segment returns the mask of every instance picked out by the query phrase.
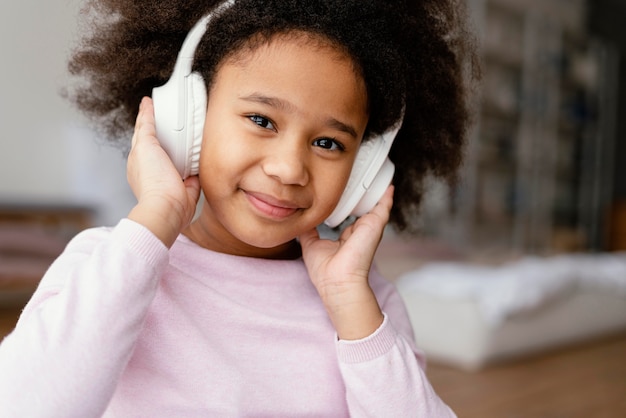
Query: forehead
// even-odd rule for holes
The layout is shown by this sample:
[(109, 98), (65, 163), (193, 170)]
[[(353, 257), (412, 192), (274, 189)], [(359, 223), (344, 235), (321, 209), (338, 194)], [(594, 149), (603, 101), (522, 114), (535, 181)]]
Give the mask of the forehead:
[(258, 34), (247, 40), (240, 46), (226, 55), (217, 68), (217, 72), (224, 64), (244, 65), (259, 55), (269, 50), (278, 49), (291, 45), (296, 45), (300, 48), (305, 48), (311, 51), (316, 51), (320, 53), (329, 55), (337, 61), (349, 65), (352, 69), (356, 78), (364, 84), (364, 80), (362, 72), (359, 66), (344, 46), (320, 34), (308, 32), (300, 30), (290, 30), (292, 31), (281, 32), (268, 35)]
[(362, 92), (367, 108), (367, 90), (365, 81), (359, 66), (343, 46), (319, 34), (296, 30), (283, 32), (267, 36), (258, 35), (246, 41), (244, 45), (227, 55), (216, 68), (216, 76), (224, 66), (233, 66), (241, 68), (248, 68), (255, 67), (260, 60), (273, 65), (277, 63), (271, 60), (279, 58), (284, 63), (289, 63), (295, 61), (308, 60), (310, 67), (310, 71), (322, 71), (339, 67), (350, 73), (351, 84), (356, 86)]
[(267, 42), (256, 43), (254, 47), (242, 49), (219, 67), (210, 89), (209, 100), (221, 101), (226, 100), (223, 104), (244, 101), (260, 103), (278, 110), (284, 115), (290, 114), (298, 116), (300, 123), (325, 123), (331, 120), (339, 121), (344, 126), (350, 126), (353, 137), (362, 138), (369, 118), (367, 91), (363, 80), (356, 70), (349, 56), (329, 42), (303, 35), (299, 36), (274, 37)]

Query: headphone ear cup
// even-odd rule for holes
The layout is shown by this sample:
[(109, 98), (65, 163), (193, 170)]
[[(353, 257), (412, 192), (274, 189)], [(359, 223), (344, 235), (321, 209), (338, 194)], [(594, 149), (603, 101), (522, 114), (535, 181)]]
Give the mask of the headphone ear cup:
[(371, 210), (382, 196), (392, 180), (395, 169), (393, 164), (387, 157), (388, 149), (382, 136), (362, 143), (359, 148), (352, 170), (345, 189), (335, 209), (324, 223), (331, 227), (336, 227), (349, 216), (361, 216)]
[(188, 93), (187, 98), (187, 134), (186, 142), (188, 145), (188, 157), (187, 168), (190, 175), (197, 175), (199, 170), (200, 153), (202, 142), (207, 109), (207, 92), (203, 78), (200, 74), (193, 72), (187, 78), (187, 89)]
[(381, 167), (368, 188), (362, 194), (360, 199), (352, 211), (351, 215), (359, 217), (365, 214), (374, 208), (374, 207), (382, 197), (389, 186), (392, 182), (395, 171), (395, 166), (389, 158), (385, 158)]
[(178, 54), (171, 77), (164, 85), (153, 88), (152, 95), (154, 106), (156, 134), (164, 150), (169, 156), (180, 175), (184, 178), (198, 173), (200, 152), (207, 108), (207, 90), (201, 75), (192, 71), (195, 51), (206, 31), (207, 26), (215, 14), (220, 12), (233, 5), (235, 0), (226, 0), (215, 7), (213, 11), (206, 15), (195, 24), (187, 35)]

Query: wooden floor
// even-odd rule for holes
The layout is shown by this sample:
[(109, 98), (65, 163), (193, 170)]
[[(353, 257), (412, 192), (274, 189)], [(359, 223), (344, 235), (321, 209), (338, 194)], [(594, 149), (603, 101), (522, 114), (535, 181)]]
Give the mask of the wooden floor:
[[(437, 393), (452, 407), (460, 418), (626, 418), (626, 334), (590, 343), (515, 362), (492, 366), (477, 372), (467, 372), (431, 363), (428, 368), (428, 376)], [(20, 311), (0, 309), (0, 339), (4, 337), (14, 326)]]
[(520, 361), (489, 367), (479, 372), (466, 372), (433, 364), (428, 366), (428, 376), (437, 393), (454, 409), (460, 418), (626, 418), (626, 334), (564, 349)]

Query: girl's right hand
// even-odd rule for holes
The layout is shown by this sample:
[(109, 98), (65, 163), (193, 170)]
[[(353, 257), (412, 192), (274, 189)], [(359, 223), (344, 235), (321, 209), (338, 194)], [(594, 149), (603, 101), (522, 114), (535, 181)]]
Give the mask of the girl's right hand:
[(192, 176), (182, 181), (180, 175), (156, 138), (156, 133), (153, 104), (151, 98), (143, 97), (137, 118), (127, 165), (127, 177), (131, 188), (138, 202), (129, 214), (128, 218), (145, 226), (159, 238), (166, 246), (170, 247), (182, 230), (188, 226), (194, 215), (200, 192), (198, 176)]

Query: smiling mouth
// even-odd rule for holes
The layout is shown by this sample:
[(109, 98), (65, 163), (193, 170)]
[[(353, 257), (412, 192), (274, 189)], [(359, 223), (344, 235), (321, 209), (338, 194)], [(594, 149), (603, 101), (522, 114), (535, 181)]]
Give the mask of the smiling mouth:
[(256, 210), (266, 217), (279, 220), (284, 219), (292, 215), (301, 208), (295, 203), (277, 199), (269, 195), (259, 193), (244, 191), (244, 193), (248, 200)]

